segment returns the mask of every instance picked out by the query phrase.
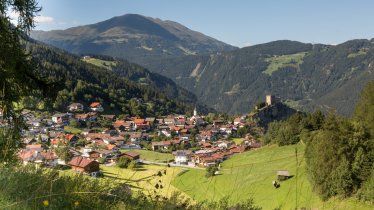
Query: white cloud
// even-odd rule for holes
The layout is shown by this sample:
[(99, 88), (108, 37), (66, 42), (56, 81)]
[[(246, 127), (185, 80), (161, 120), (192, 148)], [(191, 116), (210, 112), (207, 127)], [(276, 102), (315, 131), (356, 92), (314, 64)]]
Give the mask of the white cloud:
[[(40, 15), (42, 16), (36, 16), (34, 19), (35, 23), (40, 24), (52, 24), (56, 23), (54, 17), (44, 16)], [(10, 16), (11, 21), (13, 24), (17, 24), (18, 19), (19, 15), (19, 12), (13, 10), (13, 11), (9, 13), (9, 18)]]
[(45, 16), (36, 16), (34, 20), (35, 20), (36, 23), (45, 24), (51, 24), (55, 23), (55, 21), (53, 17)]
[(17, 12), (13, 10), (9, 15), (10, 18), (14, 20), (18, 20), (17, 19), (19, 16), (19, 12)]

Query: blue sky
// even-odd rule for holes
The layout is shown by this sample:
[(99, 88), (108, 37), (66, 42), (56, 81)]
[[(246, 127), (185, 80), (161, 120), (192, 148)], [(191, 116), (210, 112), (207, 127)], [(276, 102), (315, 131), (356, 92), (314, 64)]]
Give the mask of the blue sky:
[(344, 0), (237, 0), (107, 0), (38, 0), (43, 9), (39, 14), (37, 30), (63, 29), (75, 26), (94, 23), (108, 19), (114, 16), (118, 16), (130, 13), (143, 15), (178, 22), (193, 30), (200, 32), (230, 44), (241, 47), (282, 39), (286, 39), (312, 43), (337, 44), (351, 39), (366, 38), (374, 38), (374, 1), (370, 0), (350, 1)]

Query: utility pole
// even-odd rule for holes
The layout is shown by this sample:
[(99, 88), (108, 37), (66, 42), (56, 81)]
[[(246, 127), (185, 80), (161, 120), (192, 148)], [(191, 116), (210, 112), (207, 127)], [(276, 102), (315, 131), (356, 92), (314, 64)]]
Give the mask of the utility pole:
[(295, 198), (296, 204), (295, 209), (299, 208), (297, 207), (298, 205), (298, 195), (297, 186), (298, 182), (297, 184), (298, 174), (298, 160), (297, 147), (295, 147), (295, 151), (296, 163), (296, 176), (295, 174), (296, 178), (296, 182), (295, 180), (296, 184), (295, 190), (296, 200)]

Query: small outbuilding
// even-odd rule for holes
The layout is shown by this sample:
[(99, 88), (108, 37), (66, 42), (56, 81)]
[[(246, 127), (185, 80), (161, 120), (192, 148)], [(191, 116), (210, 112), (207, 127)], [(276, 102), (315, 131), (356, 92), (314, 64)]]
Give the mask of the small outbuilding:
[(285, 170), (278, 170), (277, 173), (278, 181), (281, 181), (289, 179), (290, 177), (289, 171)]
[(127, 151), (119, 155), (119, 157), (126, 157), (130, 159), (131, 160), (133, 160), (138, 161), (140, 158), (140, 154), (137, 152), (133, 151), (129, 150), (131, 151)]
[(100, 170), (99, 163), (95, 161), (90, 160), (82, 157), (75, 157), (67, 164), (72, 167), (72, 169), (78, 172), (82, 172), (90, 174), (93, 172), (101, 171)]

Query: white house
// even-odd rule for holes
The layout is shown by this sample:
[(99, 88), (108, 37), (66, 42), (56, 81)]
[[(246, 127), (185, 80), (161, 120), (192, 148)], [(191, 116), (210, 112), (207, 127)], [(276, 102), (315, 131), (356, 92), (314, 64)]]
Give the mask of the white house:
[(84, 109), (84, 108), (83, 104), (79, 103), (73, 103), (68, 106), (69, 111), (75, 112), (76, 111), (83, 111)]
[(189, 164), (187, 163), (191, 161), (191, 159), (192, 151), (188, 150), (178, 150), (174, 152), (173, 153), (174, 157), (175, 155), (175, 163), (178, 164)]

